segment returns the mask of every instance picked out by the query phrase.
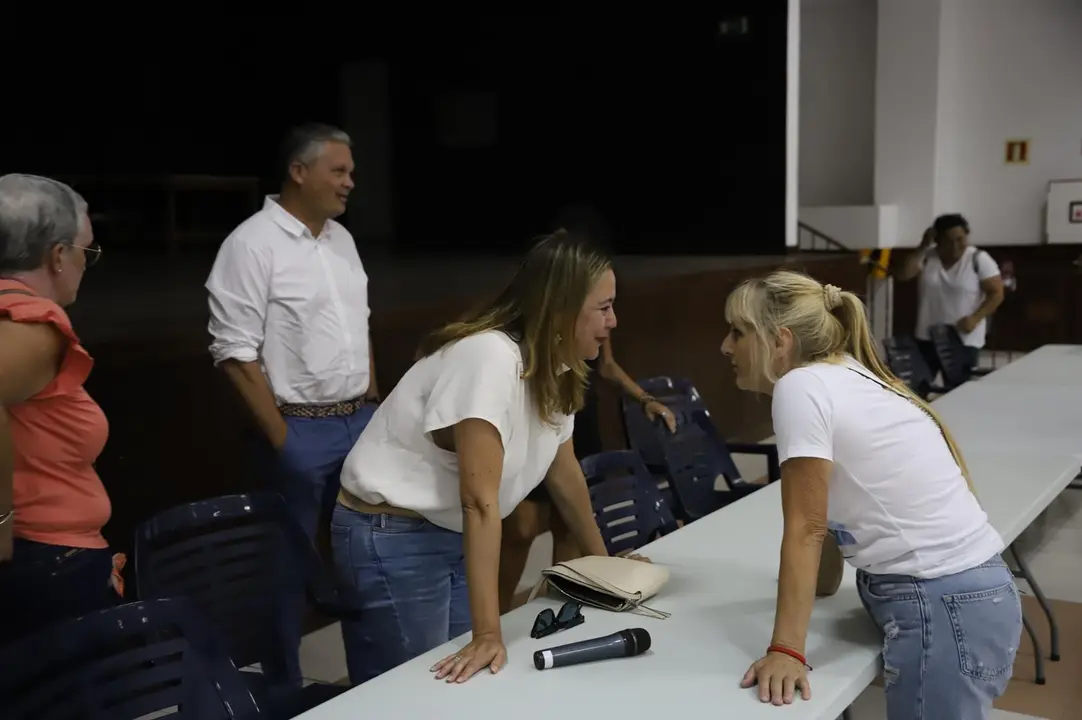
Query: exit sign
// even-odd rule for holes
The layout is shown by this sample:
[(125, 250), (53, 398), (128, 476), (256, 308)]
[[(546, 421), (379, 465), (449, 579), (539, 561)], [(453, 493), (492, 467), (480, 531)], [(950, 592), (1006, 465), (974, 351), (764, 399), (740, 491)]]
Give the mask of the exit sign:
[(1029, 163), (1030, 141), (1027, 139), (1011, 139), (1006, 141), (1005, 148), (1005, 164), (1012, 165), (1023, 165)]

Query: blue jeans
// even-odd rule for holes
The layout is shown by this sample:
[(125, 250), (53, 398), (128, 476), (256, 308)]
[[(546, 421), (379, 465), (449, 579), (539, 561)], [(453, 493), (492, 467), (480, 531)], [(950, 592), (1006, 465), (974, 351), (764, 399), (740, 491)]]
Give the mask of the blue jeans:
[[(327, 522), (333, 510), (340, 485), (340, 476), (344, 460), (375, 413), (375, 405), (365, 405), (349, 416), (320, 418), (285, 417), (288, 430), (284, 446), (271, 457), (270, 477), (275, 490), (283, 495), (296, 521), (315, 546), (318, 528)], [(286, 657), (266, 659), (262, 663), (263, 672), (271, 682), (301, 685), (302, 679), (299, 658), (299, 651), (306, 608), (306, 598), (302, 588), (282, 598), (280, 629)]]
[(108, 549), (89, 549), (52, 545), (15, 538), (12, 561), (0, 565), (0, 645), (56, 622), (85, 615), (117, 604), (121, 600), (110, 583), (112, 571), (112, 551)]
[(351, 684), (360, 684), (469, 631), (471, 623), (461, 534), (441, 528), (423, 519), (384, 514), (375, 515), (358, 512), (338, 504), (335, 508), (331, 525), (331, 539), (335, 564), (340, 582), (355, 592), (359, 619), (341, 622)]
[(872, 575), (859, 570), (857, 580), (859, 594), (868, 612), (884, 635), (884, 673), (888, 720), (984, 720), (989, 716), (994, 699), (1003, 694), (1011, 677), (1022, 630), (1022, 603), (1011, 572), (998, 556), (984, 564), (956, 574), (928, 580), (899, 575)]

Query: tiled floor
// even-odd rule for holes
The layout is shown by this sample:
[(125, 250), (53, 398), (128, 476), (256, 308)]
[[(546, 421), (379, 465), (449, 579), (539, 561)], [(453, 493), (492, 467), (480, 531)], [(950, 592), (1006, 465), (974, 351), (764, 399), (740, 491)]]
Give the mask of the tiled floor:
[[(1046, 595), (1056, 601), (1064, 659), (1059, 663), (1046, 663), (1049, 684), (1042, 687), (1033, 683), (1032, 650), (1020, 649), (1020, 657), (1011, 689), (999, 704), (1016, 712), (997, 710), (993, 720), (1025, 720), (1029, 718), (1056, 720), (1075, 720), (1082, 704), (1082, 633), (1082, 490), (1067, 490), (1017, 539), (1016, 548), (1023, 553)], [(301, 662), (305, 677), (324, 682), (339, 682), (346, 675), (344, 654), (339, 627), (335, 624), (310, 634), (301, 645)], [(882, 689), (872, 685), (852, 707), (852, 720), (880, 720), (885, 717)], [(520, 588), (531, 587), (551, 556), (551, 538), (545, 535), (536, 542)], [(765, 474), (765, 466), (760, 466), (759, 458), (739, 457), (736, 462), (745, 478), (758, 478)], [(1046, 632), (1047, 623), (1036, 609), (1027, 613), (1040, 632)], [(993, 358), (987, 357), (984, 364), (991, 365)], [(1024, 583), (1020, 583), (1024, 593), (1029, 590)]]

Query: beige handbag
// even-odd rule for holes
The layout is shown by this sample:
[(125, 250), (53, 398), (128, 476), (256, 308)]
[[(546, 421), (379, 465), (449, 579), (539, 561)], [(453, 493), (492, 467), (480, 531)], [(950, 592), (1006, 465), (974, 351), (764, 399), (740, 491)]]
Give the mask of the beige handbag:
[(669, 570), (663, 566), (621, 557), (599, 556), (588, 556), (555, 565), (543, 571), (541, 580), (532, 591), (529, 599), (533, 600), (546, 586), (550, 586), (567, 597), (588, 606), (618, 612), (628, 611), (661, 619), (669, 617), (669, 613), (647, 607), (641, 603), (657, 594), (669, 579)]

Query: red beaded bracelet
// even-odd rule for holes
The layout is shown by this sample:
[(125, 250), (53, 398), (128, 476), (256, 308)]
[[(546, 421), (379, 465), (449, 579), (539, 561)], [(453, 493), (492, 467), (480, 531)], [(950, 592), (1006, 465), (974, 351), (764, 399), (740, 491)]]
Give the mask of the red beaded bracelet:
[(772, 645), (767, 648), (767, 653), (780, 653), (788, 656), (800, 662), (809, 672), (813, 668), (808, 664), (804, 655), (796, 651), (786, 647), (778, 645)]

